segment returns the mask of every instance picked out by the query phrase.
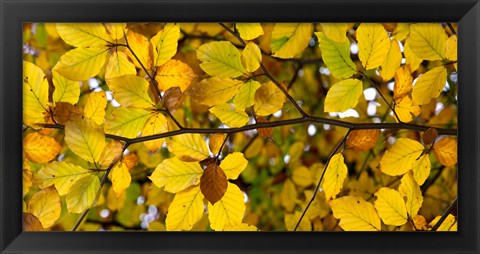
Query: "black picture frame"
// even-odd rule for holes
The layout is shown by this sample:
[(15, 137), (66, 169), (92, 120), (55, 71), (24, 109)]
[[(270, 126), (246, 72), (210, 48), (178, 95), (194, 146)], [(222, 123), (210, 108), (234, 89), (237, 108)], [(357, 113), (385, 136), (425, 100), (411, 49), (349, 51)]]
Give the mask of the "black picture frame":
[[(310, 0), (287, 1), (283, 0), (176, 0), (142, 0), (138, 1), (104, 0), (0, 0), (0, 57), (0, 249), (2, 253), (315, 253), (479, 253), (479, 215), (480, 125), (480, 4), (478, 0), (435, 0), (407, 1), (395, 0), (386, 1), (376, 0)], [(458, 232), (435, 232), (427, 233), (409, 232), (355, 233), (345, 232), (317, 233), (303, 232), (214, 233), (92, 232), (21, 232), (22, 154), (22, 22), (56, 22), (60, 21), (109, 22), (162, 22), (169, 21), (202, 22), (234, 21), (277, 22), (295, 21), (310, 22), (428, 22), (459, 22), (458, 30), (459, 102), (458, 165), (459, 169), (458, 188), (459, 197), (458, 206)]]

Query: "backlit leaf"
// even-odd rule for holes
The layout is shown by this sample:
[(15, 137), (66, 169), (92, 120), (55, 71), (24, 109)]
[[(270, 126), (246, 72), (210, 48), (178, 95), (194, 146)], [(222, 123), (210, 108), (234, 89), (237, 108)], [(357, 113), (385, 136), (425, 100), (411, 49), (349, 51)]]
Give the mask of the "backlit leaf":
[(71, 186), (70, 190), (66, 196), (66, 202), (69, 213), (82, 213), (87, 209), (95, 205), (97, 194), (100, 189), (100, 181), (96, 175), (91, 174), (83, 177), (78, 180)]
[(78, 47), (91, 47), (106, 46), (110, 43), (109, 40), (110, 39), (103, 24), (99, 23), (58, 23), (56, 26), (58, 33), (63, 40), (67, 43), (73, 46)]
[(399, 187), (399, 191), (406, 199), (406, 209), (409, 217), (412, 217), (416, 215), (421, 207), (423, 202), (423, 198), (421, 190), (419, 186), (415, 180), (412, 173), (410, 171), (401, 178), (401, 183)]
[(116, 51), (111, 54), (113, 55), (109, 57), (109, 59), (106, 68), (105, 75), (105, 79), (110, 79), (118, 77), (125, 75), (136, 75), (137, 72), (134, 64), (128, 60), (127, 56), (124, 52)]
[(99, 161), (101, 155), (105, 144), (105, 135), (102, 128), (89, 119), (78, 119), (76, 120), (72, 120), (66, 123), (65, 128), (65, 140), (70, 150), (83, 159), (91, 162), (95, 162)]
[(316, 35), (317, 36), (322, 55), (322, 58), (332, 75), (338, 78), (349, 78), (357, 72), (356, 67), (350, 57), (350, 42), (346, 39), (346, 35), (344, 35), (345, 39), (343, 43), (339, 43), (328, 38), (325, 34), (321, 32), (317, 32)]
[(71, 186), (77, 182), (81, 178), (87, 175), (95, 172), (70, 163), (64, 162), (57, 162), (55, 161), (50, 163), (43, 166), (34, 176), (39, 185), (39, 187), (43, 189), (54, 184), (60, 196), (66, 195), (69, 191)]
[(108, 80), (107, 83), (110, 89), (113, 93), (114, 98), (124, 107), (137, 108), (145, 108), (154, 107), (155, 105), (151, 98), (150, 98), (148, 94), (149, 84), (144, 78), (133, 75), (126, 75)]
[(325, 174), (322, 186), (327, 200), (334, 199), (339, 192), (340, 192), (343, 187), (344, 182), (347, 176), (348, 169), (344, 162), (344, 158), (342, 154), (338, 153), (331, 158), (327, 168)]
[(210, 112), (217, 117), (225, 124), (228, 126), (233, 128), (237, 127), (241, 127), (248, 123), (249, 117), (244, 111), (233, 108), (228, 104), (227, 103), (223, 103), (210, 108)]
[(35, 216), (30, 213), (23, 213), (22, 216), (22, 230), (25, 231), (43, 231), (44, 229), (39, 219)]
[(271, 44), (270, 44), (273, 56), (281, 58), (292, 58), (300, 53), (307, 47), (312, 35), (313, 29), (313, 25), (309, 23), (277, 23), (274, 28), (272, 32), (271, 39)]
[(35, 125), (38, 124), (45, 123), (44, 114), (47, 110), (48, 96), (48, 82), (41, 68), (27, 61), (23, 61), (23, 110), (24, 114), (23, 119), (24, 123), (29, 126), (36, 127)]
[(203, 194), (201, 193), (199, 185), (193, 187), (183, 191), (176, 194), (174, 200), (170, 205), (168, 209), (168, 213), (165, 222), (167, 231), (173, 231), (188, 230), (192, 229), (193, 225), (200, 220), (204, 212)]
[(175, 23), (167, 23), (164, 28), (160, 31), (153, 37), (151, 38), (151, 42), (155, 48), (154, 52), (154, 60), (155, 66), (160, 66), (164, 64), (172, 58), (176, 54), (178, 45), (178, 40), (180, 36), (180, 26)]
[(347, 40), (346, 34), (348, 29), (348, 24), (346, 23), (321, 23), (322, 29), (324, 33), (329, 39), (341, 44), (344, 44)]
[(134, 138), (138, 136), (143, 127), (145, 123), (151, 115), (151, 112), (142, 109), (126, 108), (120, 107), (113, 110), (107, 117), (106, 123), (104, 128), (106, 133), (116, 135), (118, 135), (129, 138)]
[(347, 196), (330, 201), (329, 203), (333, 213), (334, 217), (340, 220), (339, 225), (343, 230), (348, 231), (379, 231), (381, 228), (381, 222), (379, 217), (372, 204), (366, 201), (362, 198), (358, 196)]
[(220, 167), (225, 173), (228, 179), (236, 180), (238, 177), (241, 173), (246, 167), (248, 163), (243, 154), (244, 153), (237, 152), (233, 152), (235, 153), (228, 154), (223, 160), (220, 165)]
[(217, 202), (213, 205), (210, 203), (208, 203), (208, 217), (211, 224), (210, 225), (211, 228), (216, 231), (220, 231), (227, 227), (233, 227), (239, 225), (242, 221), (246, 208), (244, 201), (244, 196), (241, 190), (234, 184), (228, 183), (227, 190), (221, 200)]
[(442, 165), (447, 166), (454, 166), (457, 162), (457, 141), (455, 138), (451, 137), (444, 137), (436, 142), (433, 147), (433, 150), (435, 157)]
[(440, 24), (422, 23), (418, 23), (410, 25), (410, 35), (409, 40), (411, 49), (419, 58), (432, 61), (437, 60), (441, 60), (445, 58), (447, 36), (445, 31)]
[(123, 38), (125, 33), (126, 23), (105, 23), (105, 27), (110, 36), (112, 40), (112, 41), (119, 40)]
[(201, 176), (200, 181), (200, 188), (203, 194), (208, 201), (212, 204), (214, 204), (220, 200), (224, 195), (227, 189), (227, 177), (222, 169), (215, 163), (211, 163), (206, 167)]
[(388, 81), (393, 78), (395, 74), (397, 69), (400, 67), (402, 58), (402, 54), (400, 50), (400, 47), (397, 40), (393, 39), (390, 43), (390, 47), (387, 56), (386, 56), (384, 61), (380, 67), (381, 67), (380, 75), (384, 81)]
[(73, 105), (77, 103), (80, 95), (80, 85), (78, 81), (72, 81), (65, 78), (56, 72), (53, 72), (53, 84), (55, 88), (52, 97), (54, 102), (67, 102)]
[(406, 223), (408, 218), (405, 203), (403, 199), (401, 194), (397, 191), (392, 189), (381, 187), (375, 194), (376, 199), (374, 205), (380, 217), (385, 224), (389, 225), (400, 226)]
[(221, 148), (224, 143), (226, 136), (226, 134), (223, 134), (217, 133), (210, 136), (209, 141), (209, 146), (210, 150), (213, 154), (217, 154), (219, 153)]
[(280, 110), (285, 102), (286, 98), (285, 94), (272, 82), (267, 82), (269, 83), (262, 84), (260, 88), (256, 92), (254, 98), (254, 110), (257, 116), (266, 116), (274, 113)]
[(84, 109), (84, 116), (94, 121), (96, 124), (101, 125), (105, 120), (105, 110), (107, 103), (106, 95), (104, 91), (99, 91), (101, 92), (93, 92), (89, 94), (86, 100), (85, 106)]
[(410, 45), (410, 39), (409, 37), (405, 40), (404, 49), (404, 53), (403, 51), (406, 60), (406, 64), (410, 66), (410, 70), (413, 72), (418, 69), (423, 60), (420, 58), (411, 50)]
[(181, 160), (186, 161), (199, 161), (203, 160), (209, 156), (208, 148), (206, 143), (200, 134), (182, 134), (171, 137), (167, 139), (167, 144), (168, 150), (176, 156)]
[(423, 145), (416, 141), (411, 139), (405, 138), (399, 138), (391, 148), (387, 149), (380, 162), (380, 170), (384, 173), (392, 176), (401, 175), (405, 174), (408, 170), (412, 169), (414, 162), (419, 158), (422, 153), (424, 149)]
[(406, 96), (404, 97), (396, 100), (395, 105), (395, 111), (401, 122), (403, 122), (407, 123), (413, 120), (413, 116), (418, 116), (421, 112), (421, 111), (420, 107), (413, 102), (410, 98), (410, 96)]
[[(142, 136), (148, 136), (168, 132), (168, 122), (166, 118), (163, 114), (159, 113), (154, 113), (156, 114), (152, 114), (145, 124), (142, 131)], [(163, 138), (159, 138), (161, 139), (157, 139), (143, 142), (143, 143), (150, 151), (154, 152), (161, 148), (166, 140)]]
[(363, 88), (363, 84), (361, 80), (353, 79), (346, 79), (348, 80), (343, 80), (335, 84), (328, 90), (327, 95), (325, 99), (325, 103), (324, 112), (343, 112), (351, 108), (353, 108), (357, 105), (360, 95), (362, 95)]
[[(454, 216), (450, 214), (448, 214), (444, 221), (443, 221), (437, 229), (436, 231), (457, 231), (457, 218)], [(431, 227), (435, 226), (438, 222), (440, 220), (441, 216), (437, 216), (436, 218), (429, 223), (430, 228)]]
[(198, 184), (203, 171), (198, 162), (187, 162), (179, 160), (176, 156), (168, 159), (164, 159), (156, 168), (153, 173), (149, 177), (156, 186), (160, 188), (165, 186), (165, 191), (176, 193), (184, 190), (190, 186)]
[(61, 75), (70, 80), (79, 81), (86, 80), (92, 77), (97, 75), (101, 70), (105, 63), (107, 56), (108, 52), (108, 48), (96, 47), (89, 48), (77, 48), (69, 51), (62, 56), (57, 64), (55, 65), (54, 70), (61, 74)]
[(244, 67), (247, 72), (253, 72), (257, 70), (260, 66), (260, 64), (262, 61), (262, 57), (260, 49), (255, 43), (249, 42), (245, 47), (241, 54), (241, 60)]
[(355, 151), (367, 151), (371, 149), (376, 145), (379, 135), (380, 131), (377, 129), (366, 129), (364, 130), (355, 130), (351, 131), (347, 139), (346, 144), (349, 150), (350, 149), (351, 149)]
[(164, 64), (158, 68), (157, 72), (154, 78), (157, 82), (160, 90), (165, 91), (173, 87), (179, 87), (182, 92), (186, 91), (190, 87), (192, 80), (196, 78), (197, 76), (191, 68), (186, 64), (178, 60), (173, 59), (168, 61)]
[(416, 81), (413, 88), (412, 95), (412, 99), (417, 105), (421, 105), (429, 103), (433, 99), (438, 97), (443, 89), (446, 83), (447, 76), (447, 72), (445, 67), (440, 66), (432, 69), (425, 73), (420, 76)]
[(122, 155), (123, 151), (123, 146), (121, 142), (116, 140), (112, 140), (106, 144), (104, 148), (100, 157), (99, 162), (100, 167), (104, 168), (108, 167), (114, 162), (118, 161)]
[[(446, 58), (451, 61), (457, 61), (457, 36), (455, 35), (453, 35), (449, 37), (446, 44)], [(454, 66), (456, 70), (458, 70), (457, 65), (457, 63), (454, 63)]]
[(131, 180), (131, 176), (129, 170), (126, 165), (122, 162), (118, 162), (113, 168), (111, 174), (112, 188), (118, 198), (122, 195), (125, 190), (130, 186)]
[(259, 82), (252, 80), (248, 80), (250, 81), (245, 82), (245, 84), (241, 86), (238, 92), (233, 101), (234, 104), (237, 109), (244, 109), (253, 105), (254, 105), (254, 99), (256, 91), (262, 86)]
[(196, 100), (202, 104), (209, 106), (214, 106), (229, 101), (239, 90), (243, 82), (238, 80), (234, 80), (229, 78), (212, 77), (210, 78), (204, 79), (200, 82), (193, 85), (189, 92), (192, 97)]
[(295, 184), (302, 187), (306, 187), (310, 186), (313, 182), (313, 179), (311, 174), (307, 167), (302, 166), (294, 169), (292, 175), (292, 179)]
[(388, 54), (391, 42), (385, 29), (381, 24), (367, 23), (362, 23), (359, 27), (356, 32), (356, 38), (358, 42), (359, 53), (358, 54), (361, 61), (366, 70), (368, 70), (376, 68), (383, 64)]
[(201, 61), (200, 67), (208, 74), (212, 76), (225, 77), (235, 78), (243, 74), (245, 70), (241, 62), (241, 55), (237, 48), (231, 43), (227, 41), (216, 41), (207, 43), (200, 46), (197, 50), (197, 59)]
[(395, 79), (394, 88), (394, 99), (399, 99), (406, 96), (412, 89), (413, 87), (412, 83), (413, 81), (409, 65), (404, 65), (396, 70), (394, 78)]
[(423, 155), (417, 160), (413, 163), (412, 169), (414, 178), (416, 181), (418, 185), (423, 185), (423, 184), (430, 174), (431, 167), (431, 163), (430, 158), (428, 154), (424, 154), (426, 155)]
[(244, 40), (252, 40), (264, 34), (264, 32), (262, 27), (260, 23), (236, 23), (235, 26), (239, 33), (241, 38)]
[(127, 56), (131, 59), (137, 68), (142, 68), (142, 64), (147, 70), (152, 70), (153, 60), (150, 54), (150, 43), (146, 37), (141, 34), (133, 32), (129, 30), (127, 33), (127, 38), (128, 44), (131, 50), (126, 51)]
[(58, 154), (61, 151), (62, 147), (54, 138), (35, 132), (33, 133), (31, 133), (24, 137), (23, 144), (23, 149), (26, 158), (30, 161), (37, 163), (45, 163), (50, 161), (54, 159)]
[(30, 198), (28, 205), (28, 212), (38, 218), (44, 228), (48, 228), (52, 226), (57, 220), (60, 216), (62, 207), (60, 197), (55, 187), (52, 186), (39, 191)]

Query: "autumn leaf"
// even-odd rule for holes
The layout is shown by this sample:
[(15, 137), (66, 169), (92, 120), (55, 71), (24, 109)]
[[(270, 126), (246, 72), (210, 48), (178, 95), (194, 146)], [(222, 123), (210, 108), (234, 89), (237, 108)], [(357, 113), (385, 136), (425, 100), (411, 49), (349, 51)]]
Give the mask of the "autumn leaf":
[(61, 38), (67, 43), (73, 46), (78, 47), (99, 47), (106, 46), (110, 43), (109, 38), (107, 34), (106, 28), (100, 23), (58, 23), (56, 26), (57, 31)]
[[(114, 78), (120, 77), (126, 75), (136, 75), (137, 72), (135, 66), (132, 62), (129, 61), (127, 56), (124, 52), (118, 51), (112, 53), (112, 54), (109, 58), (106, 68), (105, 75), (105, 79), (108, 80)], [(123, 38), (123, 33), (122, 36)]]
[(292, 177), (293, 182), (298, 186), (302, 187), (306, 187), (310, 186), (313, 182), (313, 179), (311, 174), (307, 167), (301, 166), (302, 167), (298, 167), (293, 170)]
[(244, 198), (243, 194), (239, 188), (234, 184), (228, 183), (227, 189), (222, 199), (214, 204), (208, 203), (208, 217), (210, 222), (210, 226), (213, 230), (217, 231), (221, 231), (226, 227), (233, 227), (239, 225), (242, 221), (246, 207), (244, 202)]
[(90, 162), (94, 163), (98, 162), (102, 153), (103, 149), (105, 145), (105, 135), (101, 127), (96, 124), (92, 121), (88, 119), (75, 119), (77, 120), (72, 120), (66, 123), (65, 128), (65, 140), (70, 150), (83, 159)]
[(405, 203), (401, 195), (398, 191), (391, 189), (383, 187), (378, 190), (375, 194), (376, 199), (374, 203), (375, 208), (383, 222), (388, 225), (400, 226), (406, 223), (408, 218)]
[(270, 44), (272, 51), (274, 57), (285, 58), (292, 58), (300, 53), (307, 47), (312, 35), (313, 29), (313, 25), (308, 23), (277, 23), (274, 28), (272, 32), (271, 39), (271, 44)]
[(284, 103), (285, 103), (286, 97), (280, 89), (272, 82), (267, 82), (269, 83), (262, 84), (260, 88), (256, 92), (254, 98), (254, 109), (255, 113), (259, 116), (266, 116), (274, 113), (278, 111), (282, 108)]
[(370, 23), (362, 23), (358, 28), (356, 33), (356, 37), (358, 42), (359, 54), (358, 54), (361, 61), (366, 70), (374, 69), (380, 66), (384, 63), (385, 59), (388, 55), (391, 43), (387, 33), (382, 25), (378, 24)]
[(414, 217), (418, 212), (422, 205), (423, 201), (422, 191), (417, 183), (414, 178), (412, 173), (410, 171), (401, 178), (401, 183), (398, 190), (406, 199), (406, 209), (409, 217)]
[(402, 54), (400, 48), (399, 43), (397, 40), (393, 39), (390, 43), (390, 47), (388, 52), (383, 63), (381, 64), (380, 69), (381, 67), (380, 75), (384, 81), (388, 81), (392, 79), (393, 78), (395, 74), (397, 69), (400, 67), (402, 58)]
[[(272, 137), (273, 133), (273, 128), (269, 127), (271, 128), (257, 128), (257, 130), (260, 136), (264, 138), (268, 138)], [(256, 120), (257, 123), (266, 123), (269, 121), (262, 117), (257, 117)]]
[(441, 60), (445, 58), (447, 36), (444, 30), (440, 24), (423, 23), (419, 23), (410, 25), (410, 35), (409, 40), (411, 49), (419, 58), (432, 61), (437, 60)]
[(166, 62), (166, 63), (159, 67), (154, 78), (157, 82), (160, 90), (165, 91), (173, 87), (179, 87), (182, 92), (184, 92), (190, 87), (192, 80), (196, 78), (197, 76), (191, 68), (186, 64), (178, 60), (173, 59)]
[(362, 93), (363, 89), (363, 84), (361, 80), (353, 79), (346, 79), (348, 80), (343, 80), (333, 85), (328, 91), (327, 95), (325, 99), (325, 112), (343, 112), (350, 108), (354, 108), (358, 103), (358, 99)]
[(253, 72), (257, 70), (259, 68), (262, 61), (262, 57), (260, 49), (255, 43), (249, 42), (245, 47), (241, 54), (241, 60), (244, 67), (247, 72)]
[(404, 97), (412, 90), (413, 86), (412, 84), (413, 80), (410, 69), (409, 65), (404, 65), (396, 70), (394, 77), (395, 82), (394, 85), (394, 99), (399, 99)]
[(436, 67), (421, 75), (416, 81), (413, 88), (412, 94), (412, 98), (416, 105), (422, 105), (428, 103), (433, 99), (439, 96), (445, 85), (447, 76), (447, 72), (445, 67)]
[(200, 134), (181, 134), (167, 139), (167, 144), (168, 150), (176, 156), (181, 160), (186, 161), (201, 161), (209, 156), (208, 148), (205, 142)]
[(106, 95), (104, 91), (99, 91), (101, 92), (93, 92), (88, 95), (84, 109), (84, 116), (94, 121), (96, 124), (101, 125), (105, 120), (105, 114), (106, 114), (105, 110), (107, 103)]
[(118, 162), (113, 168), (111, 174), (112, 188), (115, 193), (117, 197), (117, 198), (121, 196), (125, 190), (126, 189), (130, 186), (131, 180), (131, 176), (128, 168), (126, 164), (122, 162)]
[(228, 154), (222, 161), (220, 165), (220, 167), (225, 173), (228, 179), (230, 179), (234, 180), (238, 178), (241, 173), (246, 167), (248, 163), (243, 154), (244, 153), (237, 152), (233, 152), (235, 153)]
[(321, 23), (322, 29), (324, 33), (329, 39), (341, 44), (345, 43), (347, 40), (346, 34), (348, 29), (348, 24), (346, 23)]
[(294, 184), (291, 180), (287, 179), (284, 183), (281, 192), (280, 196), (281, 198), (281, 204), (285, 209), (288, 212), (294, 211), (293, 210), (295, 206), (295, 202), (297, 199), (297, 192)]
[(80, 86), (79, 82), (69, 80), (65, 78), (56, 72), (53, 72), (53, 84), (55, 88), (52, 97), (54, 102), (67, 102), (71, 104), (75, 104), (78, 102), (80, 94)]
[(171, 59), (175, 55), (177, 51), (178, 44), (178, 40), (180, 37), (180, 26), (177, 24), (167, 23), (162, 30), (161, 30), (153, 37), (150, 40), (156, 50), (154, 52), (154, 60), (155, 66), (161, 66)]
[(318, 39), (320, 48), (322, 53), (322, 58), (325, 63), (331, 72), (334, 77), (341, 78), (349, 78), (357, 72), (356, 67), (350, 57), (350, 44), (345, 35), (343, 36), (345, 37), (342, 43), (329, 39), (325, 34), (321, 32), (317, 32), (316, 35)]
[(376, 145), (379, 135), (380, 131), (377, 129), (368, 129), (364, 130), (354, 130), (350, 132), (347, 139), (346, 144), (348, 148), (353, 150), (356, 151), (367, 151), (371, 149)]
[[(168, 132), (168, 122), (165, 116), (164, 116), (160, 113), (154, 113), (156, 114), (152, 114), (146, 122), (143, 128), (142, 132), (142, 136), (147, 136), (164, 133)], [(143, 142), (143, 143), (150, 151), (154, 152), (161, 148), (163, 145), (165, 141), (165, 139), (161, 138), (162, 139), (157, 139), (149, 141)]]
[(176, 157), (173, 157), (168, 159), (163, 160), (156, 168), (151, 176), (148, 176), (156, 186), (160, 188), (165, 186), (165, 191), (176, 193), (184, 190), (192, 185), (197, 185), (203, 172), (203, 171), (198, 162), (186, 162), (181, 160)]
[(237, 48), (234, 45), (227, 41), (215, 41), (213, 42), (207, 43), (200, 46), (197, 50), (197, 59), (201, 61), (200, 67), (208, 74), (212, 76), (216, 76), (224, 78), (235, 78), (243, 74), (245, 70), (241, 62), (241, 55)]
[(130, 48), (126, 52), (127, 56), (131, 59), (137, 68), (143, 68), (142, 65), (148, 70), (152, 70), (153, 60), (150, 54), (150, 43), (146, 37), (141, 34), (128, 30), (126, 34), (126, 39)]
[(412, 169), (414, 162), (419, 158), (422, 153), (424, 149), (423, 145), (411, 139), (405, 138), (399, 138), (393, 146), (388, 149), (383, 156), (380, 162), (380, 170), (386, 174), (394, 176), (399, 175), (405, 174), (408, 170)]
[(452, 166), (456, 164), (457, 162), (457, 142), (455, 138), (450, 137), (446, 137), (437, 141), (433, 146), (433, 151), (436, 158), (442, 165), (447, 166)]
[(96, 175), (91, 174), (83, 177), (78, 180), (71, 186), (69, 191), (66, 197), (66, 202), (69, 213), (82, 213), (87, 209), (95, 205), (97, 194), (100, 189), (100, 181)]
[(60, 197), (55, 187), (52, 186), (39, 191), (30, 198), (28, 205), (28, 212), (35, 216), (42, 224), (43, 228), (48, 228), (52, 226), (57, 220), (60, 216), (62, 207)]
[(124, 36), (126, 25), (126, 23), (104, 23), (105, 27), (113, 42), (114, 41), (119, 40), (123, 38)]
[(183, 191), (176, 194), (174, 199), (172, 203), (170, 204), (168, 213), (165, 222), (167, 231), (190, 230), (193, 226), (202, 216), (204, 212), (203, 194), (201, 193), (199, 185), (193, 187)]
[(209, 147), (210, 151), (214, 154), (218, 154), (220, 151), (227, 135), (225, 134), (221, 134), (217, 133), (210, 136), (209, 141)]
[(395, 101), (395, 111), (400, 121), (405, 123), (410, 122), (412, 121), (414, 116), (418, 116), (421, 112), (421, 111), (420, 107), (413, 102), (410, 98), (410, 96), (406, 96)]
[(255, 102), (254, 99), (256, 91), (262, 86), (259, 82), (253, 80), (249, 80), (242, 85), (238, 91), (238, 92), (233, 101), (234, 104), (237, 109), (244, 109), (248, 107), (253, 106)]
[(219, 118), (222, 122), (228, 126), (233, 128), (237, 127), (241, 127), (247, 124), (249, 117), (244, 111), (233, 108), (229, 105), (229, 104), (225, 103), (224, 104), (220, 104), (213, 107), (209, 110), (212, 114)]
[(381, 224), (380, 219), (374, 207), (371, 203), (367, 202), (362, 198), (357, 196), (346, 196), (341, 198), (340, 198), (329, 201), (333, 214), (335, 218), (340, 219), (339, 226), (346, 231), (379, 231), (381, 228)]
[(24, 137), (23, 144), (23, 150), (27, 159), (33, 162), (40, 163), (45, 163), (50, 161), (54, 159), (62, 149), (61, 145), (53, 138), (39, 133), (35, 132), (31, 133)]
[(105, 168), (109, 167), (112, 163), (117, 162), (121, 157), (123, 153), (123, 146), (121, 142), (116, 140), (112, 140), (107, 143), (106, 144), (100, 156), (99, 163), (100, 167)]
[(48, 94), (48, 82), (41, 68), (40, 68), (32, 63), (23, 60), (23, 111), (24, 113), (23, 120), (25, 124), (32, 127), (37, 128), (37, 124), (45, 123), (44, 114), (47, 110)]
[(241, 38), (244, 40), (252, 40), (264, 34), (264, 31), (260, 23), (236, 23), (235, 26), (239, 33)]
[(412, 166), (412, 169), (414, 177), (418, 185), (423, 185), (423, 184), (428, 177), (429, 177), (431, 168), (431, 163), (430, 158), (428, 154), (424, 154), (426, 155), (423, 155), (414, 162)]
[(143, 78), (133, 75), (125, 75), (120, 77), (108, 80), (107, 82), (110, 89), (113, 93), (114, 98), (124, 107), (135, 108), (148, 108), (156, 106), (148, 94), (149, 85), (147, 81)]
[(132, 138), (137, 137), (144, 126), (146, 122), (152, 113), (143, 109), (127, 108), (120, 107), (113, 109), (107, 117), (104, 128), (105, 133), (123, 136), (128, 138)]
[(66, 78), (70, 80), (79, 81), (86, 80), (92, 77), (97, 75), (101, 70), (107, 58), (108, 48), (98, 47), (92, 47), (88, 48), (76, 48), (67, 52), (61, 57), (59, 61), (55, 66), (53, 70), (59, 73)]
[(227, 189), (227, 177), (223, 170), (215, 163), (210, 163), (205, 169), (202, 174), (200, 180), (200, 188), (202, 193), (209, 202), (213, 205), (221, 199), (225, 193)]
[(81, 178), (94, 173), (94, 171), (89, 170), (79, 166), (66, 162), (60, 162), (54, 161), (50, 163), (43, 166), (34, 176), (35, 181), (38, 183), (39, 187), (43, 189), (54, 184), (60, 196), (66, 195), (70, 190), (71, 186), (77, 182)]
[(214, 106), (229, 101), (239, 90), (243, 82), (238, 80), (234, 80), (229, 78), (212, 77), (210, 78), (204, 79), (198, 83), (194, 84), (190, 89), (189, 94), (196, 100), (202, 104), (209, 106)]
[(347, 176), (348, 169), (344, 162), (344, 158), (342, 154), (338, 153), (333, 156), (330, 160), (327, 168), (325, 174), (323, 182), (322, 187), (325, 193), (326, 199), (328, 200), (332, 198), (334, 199), (341, 190), (343, 188), (343, 184)]

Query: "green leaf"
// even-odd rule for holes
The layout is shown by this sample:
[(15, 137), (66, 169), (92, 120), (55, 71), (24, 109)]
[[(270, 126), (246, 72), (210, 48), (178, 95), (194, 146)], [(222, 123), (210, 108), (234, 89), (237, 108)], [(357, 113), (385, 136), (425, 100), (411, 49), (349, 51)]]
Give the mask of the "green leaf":
[(241, 55), (237, 48), (231, 43), (227, 41), (215, 41), (213, 42), (207, 43), (200, 46), (197, 50), (197, 57), (201, 62), (200, 67), (208, 74), (212, 76), (225, 77), (235, 78), (246, 72), (242, 64), (241, 59)]

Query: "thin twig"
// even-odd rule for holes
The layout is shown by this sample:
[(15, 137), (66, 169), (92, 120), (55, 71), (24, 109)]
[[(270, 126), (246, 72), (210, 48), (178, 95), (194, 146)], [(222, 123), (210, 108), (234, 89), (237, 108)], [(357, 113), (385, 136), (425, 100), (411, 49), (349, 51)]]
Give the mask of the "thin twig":
[(458, 200), (458, 196), (447, 209), (443, 214), (441, 217), (432, 228), (430, 231), (436, 231), (440, 226), (443, 222), (457, 205)]

